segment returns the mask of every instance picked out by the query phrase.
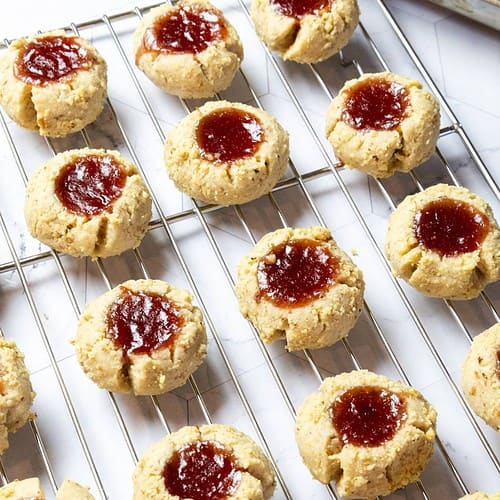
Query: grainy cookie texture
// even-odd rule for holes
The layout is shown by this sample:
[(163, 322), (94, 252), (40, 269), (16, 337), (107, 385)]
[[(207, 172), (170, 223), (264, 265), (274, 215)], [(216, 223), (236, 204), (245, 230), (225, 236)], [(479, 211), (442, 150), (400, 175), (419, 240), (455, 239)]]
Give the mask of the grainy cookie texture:
[[(45, 500), (46, 498), (40, 482), (38, 478), (35, 477), (22, 480), (16, 480), (0, 488), (0, 500)], [(64, 480), (56, 495), (56, 500), (94, 500), (94, 496), (90, 494), (88, 488), (83, 487), (74, 481), (70, 480)]]
[[(388, 72), (365, 74), (359, 78), (348, 81), (332, 101), (327, 111), (326, 128), (326, 135), (333, 148), (338, 159), (342, 161), (346, 167), (359, 170), (375, 177), (382, 178), (393, 175), (395, 171), (407, 172), (424, 162), (433, 154), (439, 134), (440, 117), (439, 104), (429, 92), (423, 89), (420, 82)], [(370, 82), (379, 82), (381, 81), (395, 86), (406, 95), (399, 104), (406, 105), (406, 109), (400, 122), (391, 127), (385, 121), (385, 129), (357, 128), (346, 119), (346, 103), (352, 90)], [(366, 112), (372, 112), (371, 106), (380, 109), (379, 97), (373, 100), (373, 106), (365, 101), (361, 108)]]
[[(331, 345), (347, 335), (359, 317), (363, 301), (364, 283), (361, 272), (346, 254), (336, 244), (329, 231), (324, 227), (299, 228), (288, 228), (280, 229), (264, 236), (256, 245), (253, 250), (240, 261), (237, 272), (238, 278), (235, 290), (242, 314), (254, 324), (264, 342), (269, 343), (279, 339), (286, 339), (286, 348), (291, 351), (309, 348), (319, 348)], [(316, 245), (334, 260), (336, 271), (328, 284), (316, 294), (311, 296), (303, 305), (277, 304), (265, 296), (261, 296), (261, 285), (259, 281), (259, 264), (276, 262), (275, 252), (279, 248), (296, 241)], [(286, 281), (295, 283), (298, 289), (302, 286), (299, 268), (297, 276), (293, 274), (286, 276)]]
[[(302, 63), (315, 63), (328, 58), (342, 49), (348, 42), (358, 23), (359, 17), (359, 9), (356, 0), (329, 0), (324, 2), (325, 7), (296, 16), (291, 12), (280, 8), (280, 2), (276, 0), (252, 0), (251, 7), (251, 15), (257, 34), (271, 50), (276, 50), (286, 60), (290, 60)], [(282, 2), (288, 6), (292, 5), (296, 2)]]
[[(428, 296), (452, 299), (469, 299), (477, 296), (488, 284), (500, 279), (500, 231), (491, 209), (487, 202), (465, 188), (439, 184), (414, 195), (407, 196), (390, 216), (387, 231), (385, 247), (386, 254), (396, 275), (401, 277), (420, 292)], [(453, 200), (471, 207), (485, 219), (489, 228), (483, 240), (476, 249), (462, 253), (443, 255), (422, 245), (416, 235), (415, 227), (417, 214), (429, 204), (440, 200)], [(441, 242), (445, 235), (443, 231)]]
[(23, 426), (31, 415), (30, 409), (35, 395), (31, 385), (29, 375), (24, 362), (24, 356), (13, 341), (0, 338), (0, 453), (2, 453), (9, 447), (8, 438), (8, 433), (16, 431)]
[[(117, 255), (127, 250), (138, 246), (146, 232), (151, 215), (151, 197), (135, 165), (126, 160), (116, 151), (93, 149), (78, 149), (58, 154), (47, 162), (32, 175), (28, 183), (25, 200), (25, 218), (30, 234), (55, 250), (77, 257), (89, 256), (93, 258)], [(102, 210), (85, 213), (80, 212), (72, 206), (66, 206), (57, 192), (58, 181), (65, 169), (78, 162), (85, 162), (87, 158), (102, 158), (105, 163), (104, 172), (109, 167), (105, 164), (112, 161), (123, 175), (123, 187), (117, 193), (116, 199), (112, 200)], [(73, 189), (82, 200), (91, 192), (90, 183), (84, 183), (77, 189)], [(99, 178), (88, 169), (87, 182), (96, 179), (99, 185)], [(84, 172), (83, 167), (76, 167), (75, 172)], [(94, 192), (93, 199), (100, 199)]]
[(45, 495), (40, 482), (38, 478), (34, 477), (22, 480), (15, 480), (0, 488), (0, 500), (45, 500)]
[(55, 500), (94, 500), (94, 496), (90, 493), (88, 488), (82, 486), (76, 482), (72, 480), (64, 480), (57, 492)]
[[(161, 394), (184, 384), (187, 379), (202, 362), (206, 354), (206, 334), (201, 312), (192, 302), (192, 296), (186, 291), (178, 289), (167, 283), (159, 280), (129, 280), (87, 304), (80, 318), (74, 342), (78, 359), (85, 372), (99, 387), (118, 392), (132, 392), (137, 395)], [(133, 349), (145, 345), (152, 340), (145, 335), (154, 334), (154, 327), (169, 328), (169, 319), (155, 323), (148, 331), (148, 327), (155, 318), (154, 304), (148, 297), (165, 299), (174, 309), (174, 313), (180, 320), (180, 328), (171, 330), (171, 342), (163, 343), (155, 344), (149, 349)], [(128, 301), (125, 312), (135, 323), (128, 325), (118, 323), (123, 335), (122, 341), (131, 345), (131, 349), (127, 350), (112, 336), (113, 332), (110, 320), (110, 312), (115, 304), (128, 293), (132, 293), (134, 297), (145, 298), (140, 307), (134, 309)], [(160, 316), (171, 312), (168, 307), (159, 312)]]
[(500, 322), (475, 337), (471, 347), (463, 363), (461, 380), (464, 393), (467, 399), (474, 410), (485, 422), (496, 430), (500, 432), (500, 370), (499, 366), (500, 352)]
[[(243, 104), (224, 101), (207, 103), (190, 114), (167, 134), (164, 153), (165, 163), (169, 176), (180, 190), (197, 199), (209, 203), (228, 205), (245, 203), (258, 198), (269, 192), (283, 175), (288, 164), (289, 146), (288, 135), (274, 117), (259, 109)], [(197, 138), (197, 131), (202, 119), (214, 113), (228, 110), (240, 111), (257, 119), (261, 127), (261, 141), (255, 152), (233, 160), (223, 161), (202, 151)]]
[[(171, 94), (184, 98), (195, 98), (210, 97), (230, 86), (243, 58), (243, 49), (238, 34), (232, 26), (224, 17), (222, 12), (206, 0), (182, 0), (174, 6), (167, 3), (151, 10), (142, 20), (133, 35), (133, 47), (136, 65), (159, 87)], [(159, 41), (154, 33), (156, 25), (173, 16), (186, 21), (182, 29), (174, 29), (176, 37), (159, 34)], [(210, 24), (201, 30), (205, 37), (215, 32), (214, 39), (205, 44), (198, 40), (199, 29), (190, 18), (191, 13), (198, 14)], [(196, 50), (187, 47), (182, 51), (183, 44), (190, 45), (189, 41), (198, 46)]]
[[(21, 38), (12, 42), (8, 49), (0, 54), (0, 102), (9, 116), (21, 126), (39, 132), (42, 136), (60, 137), (80, 130), (96, 119), (103, 109), (102, 100), (106, 93), (107, 81), (107, 67), (104, 60), (93, 46), (87, 41), (74, 35), (69, 35), (62, 31), (52, 31), (33, 37)], [(87, 54), (89, 62), (82, 67), (59, 78), (54, 78), (44, 83), (25, 81), (16, 75), (16, 62), (30, 43), (52, 37), (61, 37), (80, 46), (80, 50)], [(64, 68), (59, 57), (49, 56), (39, 56), (40, 66), (52, 71)]]
[[(224, 497), (228, 500), (265, 500), (272, 497), (275, 487), (275, 476), (269, 460), (253, 440), (243, 433), (231, 427), (217, 424), (196, 427), (192, 426), (185, 427), (167, 436), (149, 448), (140, 459), (133, 474), (134, 491), (133, 500), (168, 499), (177, 500), (179, 496), (170, 494), (165, 483), (164, 469), (175, 453), (194, 443), (211, 442), (224, 447), (232, 456), (233, 462), (237, 469), (238, 478), (235, 482), (235, 487), (231, 494)], [(210, 481), (209, 475), (212, 468), (209, 461), (204, 461), (205, 467), (200, 472), (205, 474), (204, 479)]]
[[(433, 453), (433, 446), (435, 438), (436, 412), (418, 391), (401, 383), (367, 371), (361, 370), (326, 378), (320, 386), (320, 390), (309, 396), (298, 410), (295, 435), (300, 452), (305, 464), (316, 479), (326, 484), (332, 480), (336, 482), (337, 490), (342, 497), (357, 498), (373, 498), (379, 495), (385, 495), (416, 480)], [(372, 387), (394, 393), (405, 402), (405, 417), (400, 426), (391, 438), (376, 446), (360, 445), (347, 442), (333, 424), (331, 409), (333, 403), (346, 392), (358, 387)]]

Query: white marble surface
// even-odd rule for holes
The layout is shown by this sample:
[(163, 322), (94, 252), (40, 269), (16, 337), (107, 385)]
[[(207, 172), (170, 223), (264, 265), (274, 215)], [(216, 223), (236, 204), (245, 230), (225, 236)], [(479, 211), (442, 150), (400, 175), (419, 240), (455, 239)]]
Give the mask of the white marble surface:
[[(326, 488), (313, 480), (298, 457), (293, 437), (293, 417), (271, 372), (276, 369), (294, 409), (319, 383), (303, 354), (287, 354), (281, 343), (263, 348), (239, 313), (230, 284), (238, 259), (253, 246), (232, 208), (226, 208), (207, 216), (209, 227), (227, 264), (229, 280), (199, 222), (192, 218), (169, 226), (193, 278), (211, 322), (209, 356), (195, 376), (212, 419), (236, 426), (263, 443), (239, 396), (218, 346), (222, 348), (255, 415), (255, 419), (282, 474), (293, 499), (329, 499)], [(498, 476), (458, 400), (397, 293), (386, 269), (332, 175), (307, 182), (307, 190), (342, 248), (356, 250), (353, 257), (364, 272), (367, 284), (366, 301), (411, 382), (439, 409), (439, 436), (469, 489), (500, 490)], [(500, 160), (498, 83), (500, 79), (500, 39), (498, 33), (428, 3), (405, 0), (388, 0), (388, 5), (499, 183)], [(52, 260), (24, 268), (43, 325), (109, 498), (122, 500), (131, 496), (130, 475), (134, 462), (119, 428), (109, 396), (95, 387), (81, 372), (68, 341), (74, 333), (76, 315)], [(41, 436), (47, 448), (57, 483), (70, 476), (98, 491), (63, 400), (41, 336), (15, 271), (0, 273), (0, 327), (23, 348), (37, 394), (35, 405)], [(242, 68), (264, 106), (289, 128), (293, 163), (302, 174), (327, 164), (320, 145), (324, 146), (330, 162), (335, 160), (322, 136), (325, 107), (329, 101), (307, 67), (280, 63), (319, 137), (319, 145), (298, 114), (236, 1), (217, 1), (241, 34), (247, 54)], [(109, 94), (114, 108), (166, 216), (190, 207), (192, 202), (176, 191), (166, 177), (161, 160), (162, 141), (152, 124), (107, 29), (101, 26), (82, 30), (82, 35), (92, 39), (109, 63)], [(43, 2), (25, 1), (7, 4), (0, 19), (0, 38), (9, 38), (121, 11), (148, 2), (99, 0), (61, 4), (55, 0)], [(425, 298), (402, 285), (452, 380), (458, 383), (460, 365), (470, 342), (443, 302)], [(23, 182), (4, 134), (0, 136), (0, 157), (4, 174), (1, 185), (0, 208), (19, 255), (28, 256), (41, 250), (39, 244), (27, 235), (22, 215)], [(390, 209), (376, 184), (356, 172), (340, 173), (377, 245), (381, 246)], [(363, 24), (393, 70), (421, 78), (373, 0), (361, 0)], [(138, 455), (165, 433), (148, 398), (115, 397)], [(139, 250), (151, 275), (192, 289), (163, 228), (150, 231)], [(363, 367), (401, 379), (366, 312), (348, 338), (352, 351)], [(28, 426), (14, 435), (3, 462), (9, 479), (40, 474), (51, 498), (51, 487)], [(442, 138), (438, 144), (459, 180), (488, 199), (499, 214), (499, 202), (482, 179), (459, 139), (455, 135)], [(205, 422), (198, 402), (188, 385), (158, 399), (171, 428)], [(95, 264), (64, 257), (63, 261), (79, 308), (106, 288)], [(430, 499), (455, 500), (462, 493), (438, 450), (421, 477)], [(9, 122), (9, 129), (28, 175), (51, 154), (43, 140)], [(319, 223), (298, 187), (276, 192), (276, 200), (290, 225), (307, 225)], [(177, 99), (165, 95), (136, 72), (164, 132), (186, 113)], [(255, 239), (282, 224), (269, 198), (241, 207)], [(95, 146), (116, 147), (130, 156), (108, 109), (88, 131)], [(354, 369), (353, 363), (342, 344), (312, 354), (323, 375)], [(495, 322), (481, 299), (455, 305), (472, 336)], [(103, 262), (113, 284), (142, 274), (132, 254)], [(317, 66), (334, 94), (345, 79), (355, 76), (354, 67), (342, 68), (337, 57)], [(357, 57), (365, 69), (381, 69), (359, 29), (344, 54)], [(415, 172), (425, 185), (437, 182), (445, 173), (435, 157)], [(416, 188), (408, 177), (401, 175), (385, 183), (396, 201)], [(138, 20), (134, 18), (113, 24), (129, 58), (130, 34)], [(237, 77), (232, 88), (223, 95), (230, 99), (252, 102), (242, 77)], [(53, 142), (57, 151), (83, 145), (80, 136)], [(479, 420), (477, 424), (498, 454), (500, 439)], [(394, 494), (390, 498), (423, 498), (416, 485)], [(4, 238), (0, 236), (0, 264), (12, 260)], [(500, 303), (500, 286), (490, 286), (487, 292), (498, 310)], [(287, 498), (279, 487), (274, 498)], [(450, 121), (443, 116), (443, 127)]]

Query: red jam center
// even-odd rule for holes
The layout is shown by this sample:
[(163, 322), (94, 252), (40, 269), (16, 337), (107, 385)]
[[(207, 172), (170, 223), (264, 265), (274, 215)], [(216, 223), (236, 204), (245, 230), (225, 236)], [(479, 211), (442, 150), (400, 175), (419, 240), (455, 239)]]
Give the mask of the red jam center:
[(273, 248), (271, 252), (259, 260), (257, 271), (257, 275), (259, 291), (257, 297), (258, 301), (263, 298), (278, 306), (285, 307), (298, 307), (308, 304), (323, 293), (334, 281), (338, 272), (339, 262), (337, 258), (333, 257), (328, 249), (316, 241), (304, 239), (289, 240), (289, 241)]
[(330, 3), (330, 0), (272, 0), (272, 4), (278, 12), (285, 16), (292, 17), (297, 19), (305, 15), (312, 14), (316, 15), (325, 10)]
[(443, 256), (450, 256), (474, 251), (481, 245), (489, 231), (489, 221), (486, 215), (476, 209), (468, 203), (461, 201), (444, 197), (426, 204), (416, 215), (414, 221), (414, 233), (420, 245)]
[(264, 140), (264, 132), (260, 121), (253, 114), (234, 108), (224, 108), (212, 112), (200, 119), (196, 132), (198, 145), (204, 155), (220, 161), (232, 161), (251, 156), (257, 151)]
[(120, 197), (126, 182), (126, 173), (116, 162), (113, 157), (107, 156), (90, 155), (81, 157), (66, 165), (55, 181), (55, 191), (58, 198), (69, 211), (85, 216), (96, 215), (110, 208), (113, 202)]
[(367, 386), (359, 386), (345, 392), (337, 398), (330, 408), (330, 415), (334, 426), (344, 443), (359, 446), (378, 446), (390, 440), (401, 426), (406, 417), (406, 403), (395, 393), (379, 387)]
[(194, 500), (224, 500), (236, 490), (241, 480), (241, 472), (236, 465), (236, 461), (231, 452), (216, 442), (212, 441), (203, 441), (188, 444), (174, 454), (164, 468), (163, 473), (165, 487), (171, 495), (176, 495), (182, 499), (188, 498)]
[(78, 70), (90, 67), (94, 61), (94, 57), (72, 37), (58, 36), (50, 36), (36, 39), (28, 43), (20, 52), (14, 66), (14, 71), (17, 78), (28, 83), (36, 85), (41, 85), (56, 81)]
[(156, 21), (153, 26), (146, 31), (143, 40), (143, 49), (149, 51), (163, 51), (173, 53), (199, 53), (215, 42), (224, 39), (227, 34), (227, 29), (224, 21), (216, 11), (203, 8), (180, 5), (177, 9), (168, 13)]
[(183, 325), (183, 319), (177, 307), (167, 298), (163, 296), (141, 292), (135, 292), (122, 287), (121, 296), (112, 304), (108, 312), (107, 319), (108, 334), (126, 355), (144, 353), (149, 354), (155, 350), (170, 347), (173, 343), (176, 335)]
[(406, 116), (409, 101), (408, 90), (402, 85), (379, 78), (369, 78), (353, 86), (347, 90), (342, 119), (345, 123), (358, 130), (394, 130)]

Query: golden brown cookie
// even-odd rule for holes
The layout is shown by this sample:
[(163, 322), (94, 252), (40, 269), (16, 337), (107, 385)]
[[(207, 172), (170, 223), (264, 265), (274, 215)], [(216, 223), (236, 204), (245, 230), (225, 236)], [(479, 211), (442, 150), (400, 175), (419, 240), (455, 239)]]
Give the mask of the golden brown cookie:
[(138, 246), (146, 232), (151, 215), (151, 198), (136, 166), (126, 160), (116, 151), (93, 149), (69, 150), (52, 158), (33, 174), (28, 183), (25, 202), (25, 218), (30, 234), (55, 250), (77, 257), (89, 256), (93, 258), (117, 255), (127, 250)]
[(38, 478), (35, 477), (22, 480), (15, 480), (0, 488), (0, 500), (45, 500), (45, 495), (40, 482)]
[(464, 393), (472, 408), (485, 422), (496, 430), (500, 432), (500, 323), (497, 323), (490, 328), (475, 337), (470, 349), (463, 363), (461, 380)]
[(167, 3), (151, 10), (143, 19), (134, 33), (133, 42), (136, 65), (159, 87), (171, 94), (184, 98), (195, 98), (210, 97), (230, 86), (243, 58), (243, 50), (237, 32), (224, 17), (222, 12), (206, 0), (182, 0), (174, 5)]
[(369, 74), (347, 81), (328, 108), (326, 124), (326, 135), (334, 150), (336, 155), (348, 168), (360, 170), (372, 176), (381, 178), (390, 176), (396, 171), (407, 172), (424, 162), (433, 154), (439, 134), (440, 118), (438, 101), (416, 81), (388, 72)]
[[(34, 477), (23, 480), (16, 480), (0, 488), (0, 500), (45, 500), (46, 498), (39, 479)], [(57, 492), (55, 500), (94, 500), (94, 496), (89, 493), (88, 489), (71, 480), (65, 480)]]
[(11, 43), (8, 49), (0, 55), (0, 102), (9, 116), (21, 126), (39, 132), (42, 136), (60, 137), (80, 130), (96, 119), (103, 109), (102, 100), (106, 94), (107, 78), (107, 67), (105, 61), (89, 42), (77, 36), (60, 31), (54, 31), (31, 37), (18, 39)]
[(82, 486), (76, 482), (72, 480), (64, 480), (57, 492), (55, 500), (95, 500), (93, 495), (90, 493), (88, 488)]
[(288, 162), (289, 146), (288, 135), (275, 118), (264, 111), (244, 104), (224, 101), (206, 103), (188, 115), (168, 133), (165, 144), (164, 158), (168, 173), (178, 189), (199, 200), (209, 203), (228, 205), (245, 203), (258, 198), (270, 191), (285, 172)]
[(202, 362), (206, 354), (206, 334), (201, 312), (192, 303), (192, 296), (186, 291), (178, 289), (161, 280), (129, 280), (87, 304), (80, 318), (74, 342), (78, 359), (85, 372), (99, 387), (118, 392), (132, 392), (137, 395), (150, 395), (164, 393), (182, 385)]
[(149, 448), (139, 461), (133, 474), (134, 492), (133, 499), (137, 500), (190, 498), (194, 495), (198, 498), (213, 498), (214, 491), (218, 497), (230, 500), (265, 500), (271, 498), (275, 487), (275, 478), (271, 463), (254, 441), (243, 433), (229, 426), (213, 424), (196, 427), (192, 426), (185, 427), (167, 436)]
[(372, 498), (385, 495), (416, 480), (432, 455), (435, 436), (436, 412), (418, 391), (401, 383), (365, 370), (361, 370), (326, 378), (322, 383), (319, 390), (308, 397), (297, 412), (295, 436), (301, 456), (314, 478), (326, 484), (335, 480), (339, 496), (353, 498)]
[(291, 60), (301, 63), (315, 63), (328, 58), (342, 49), (348, 42), (358, 23), (359, 15), (359, 9), (356, 0), (314, 0), (306, 2), (301, 2), (286, 0), (252, 0), (251, 7), (251, 15), (257, 33), (261, 40), (272, 50), (276, 50), (286, 60)]
[(240, 261), (237, 272), (238, 280), (235, 289), (242, 314), (254, 324), (264, 342), (269, 343), (282, 338), (286, 339), (288, 350), (293, 351), (308, 348), (319, 348), (331, 345), (347, 335), (359, 317), (363, 301), (364, 284), (361, 272), (338, 246), (327, 229), (322, 227), (313, 227), (305, 229), (280, 229), (264, 236), (256, 245), (253, 250)]
[(0, 337), (0, 454), (4, 452), (9, 446), (8, 439), (8, 433), (16, 431), (25, 424), (31, 415), (31, 408), (35, 394), (32, 388), (28, 372), (24, 362), (24, 356), (17, 347), (14, 342)]
[(500, 279), (500, 232), (492, 211), (487, 202), (465, 188), (439, 184), (414, 195), (407, 196), (390, 216), (387, 232), (385, 247), (386, 254), (392, 266), (394, 274), (403, 278), (412, 286), (425, 295), (450, 299), (469, 299), (475, 297), (489, 284)]

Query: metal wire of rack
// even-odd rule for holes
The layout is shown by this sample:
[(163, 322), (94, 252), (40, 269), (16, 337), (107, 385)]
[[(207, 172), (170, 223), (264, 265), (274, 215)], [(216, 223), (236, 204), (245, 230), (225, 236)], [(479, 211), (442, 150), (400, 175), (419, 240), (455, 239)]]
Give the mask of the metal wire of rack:
[[(261, 229), (251, 216), (247, 207), (203, 206), (191, 199), (191, 207), (168, 214), (144, 164), (112, 100), (107, 98), (107, 107), (112, 125), (119, 134), (128, 154), (138, 166), (151, 192), (158, 217), (151, 222), (149, 234), (159, 230), (166, 236), (179, 270), (202, 310), (211, 338), (228, 373), (230, 382), (254, 434), (272, 461), (279, 483), (276, 498), (339, 498), (331, 485), (299, 494), (288, 486), (292, 479), (261, 415), (255, 410), (254, 401), (247, 384), (242, 384), (242, 373), (234, 368), (234, 357), (227, 352), (227, 345), (219, 322), (213, 319), (214, 311), (207, 303), (207, 297), (191, 270), (188, 253), (176, 234), (174, 226), (187, 220), (195, 220), (230, 290), (234, 285), (234, 275), (226, 257), (226, 249), (209, 217), (230, 214), (237, 222), (249, 242), (255, 243)], [(323, 143), (281, 62), (265, 48), (266, 57), (326, 166), (303, 173), (290, 159), (290, 175), (280, 182), (267, 197), (267, 204), (275, 214), (279, 226), (292, 225), (281, 195), (292, 197), (296, 190), (302, 197), (314, 223), (327, 226), (328, 222), (316, 199), (311, 183), (319, 179), (333, 179), (383, 268), (415, 328), (450, 388), (482, 447), (497, 473), (500, 467), (496, 451), (462, 395), (447, 363), (421, 318), (407, 289), (393, 277), (377, 237), (365, 219), (342, 168)], [(54, 251), (39, 251), (22, 257), (4, 216), (0, 213), (0, 224), (11, 258), (0, 264), (0, 276), (16, 273), (47, 353), (95, 488), (101, 498), (115, 498), (109, 492), (109, 481), (104, 481), (87, 438), (88, 427), (82, 424), (50, 340), (40, 308), (35, 299), (25, 269), (29, 270), (46, 261), (53, 262), (76, 319), (81, 309), (72, 279), (72, 267)], [(164, 132), (158, 112), (124, 48), (117, 24), (125, 20), (138, 20), (145, 9), (138, 9), (71, 25), (65, 28), (76, 33), (89, 29), (104, 28), (110, 38), (148, 116), (159, 143), (163, 144)], [(382, 0), (377, 0), (378, 5), (428, 86), (438, 98), (451, 124), (442, 128), (440, 138), (457, 135), (492, 193), (498, 197), (498, 186), (455, 116)], [(456, 493), (465, 494), (471, 489), (461, 467), (457, 466), (451, 454), (453, 446), (438, 437), (439, 456), (447, 471), (448, 488), (446, 495), (436, 496), (439, 489), (432, 477), (423, 479), (405, 490), (410, 498), (456, 498)], [(289, 374), (284, 370), (274, 349), (265, 346), (251, 325), (252, 336), (275, 388), (292, 420), (297, 406), (297, 399), (284, 377)], [(363, 314), (369, 327), (399, 377), (407, 383), (412, 381), (408, 367), (401, 362), (372, 307), (365, 301)], [(124, 415), (123, 402), (109, 392), (108, 397), (115, 421), (133, 464), (139, 454), (128, 417)], [(198, 405), (202, 423), (215, 421), (219, 413), (206, 399), (200, 374), (196, 373), (189, 379), (189, 387)], [(34, 440), (52, 490), (56, 491), (58, 480), (42, 434), (34, 420), (30, 423)], [(6, 118), (0, 114), (1, 124), (14, 161), (24, 184), (28, 177), (26, 165), (20, 154), (21, 143), (16, 140)], [(302, 354), (305, 366), (317, 384), (328, 373), (317, 354), (306, 351)], [(452, 301), (444, 301), (444, 308), (470, 343), (472, 335), (460, 309)], [(161, 398), (150, 398), (150, 404), (164, 432), (170, 432), (169, 408)], [(350, 339), (341, 342), (345, 365), (355, 370), (364, 367)], [(332, 99), (334, 92), (322, 73), (324, 68), (309, 65), (303, 71), (309, 71), (326, 97)], [(383, 70), (390, 68), (365, 26), (359, 28), (362, 37)], [(97, 260), (97, 276), (108, 290), (113, 286), (113, 267), (106, 261)], [(376, 180), (375, 185), (391, 209), (395, 208), (397, 201), (389, 183)], [(265, 107), (247, 75), (240, 71), (241, 83), (254, 105)], [(149, 277), (151, 273), (141, 247), (132, 253), (140, 277)], [(459, 181), (439, 148), (436, 155), (440, 166), (451, 183), (458, 185)], [(364, 71), (363, 63), (342, 53), (339, 59), (340, 66), (354, 69), (361, 75)], [(481, 299), (484, 310), (494, 321), (500, 321), (492, 298), (483, 292)], [(98, 147), (97, 141), (86, 129), (76, 141), (88, 147)], [(415, 172), (408, 176), (413, 184), (412, 190), (422, 190), (425, 184)], [(65, 145), (47, 139), (48, 150), (54, 154)], [(11, 477), (3, 463), (0, 478), (4, 482)], [(249, 21), (248, 10), (243, 0), (239, 0), (241, 11)], [(190, 113), (192, 103), (181, 102), (182, 110)], [(439, 471), (444, 470), (442, 465), (435, 465)]]

